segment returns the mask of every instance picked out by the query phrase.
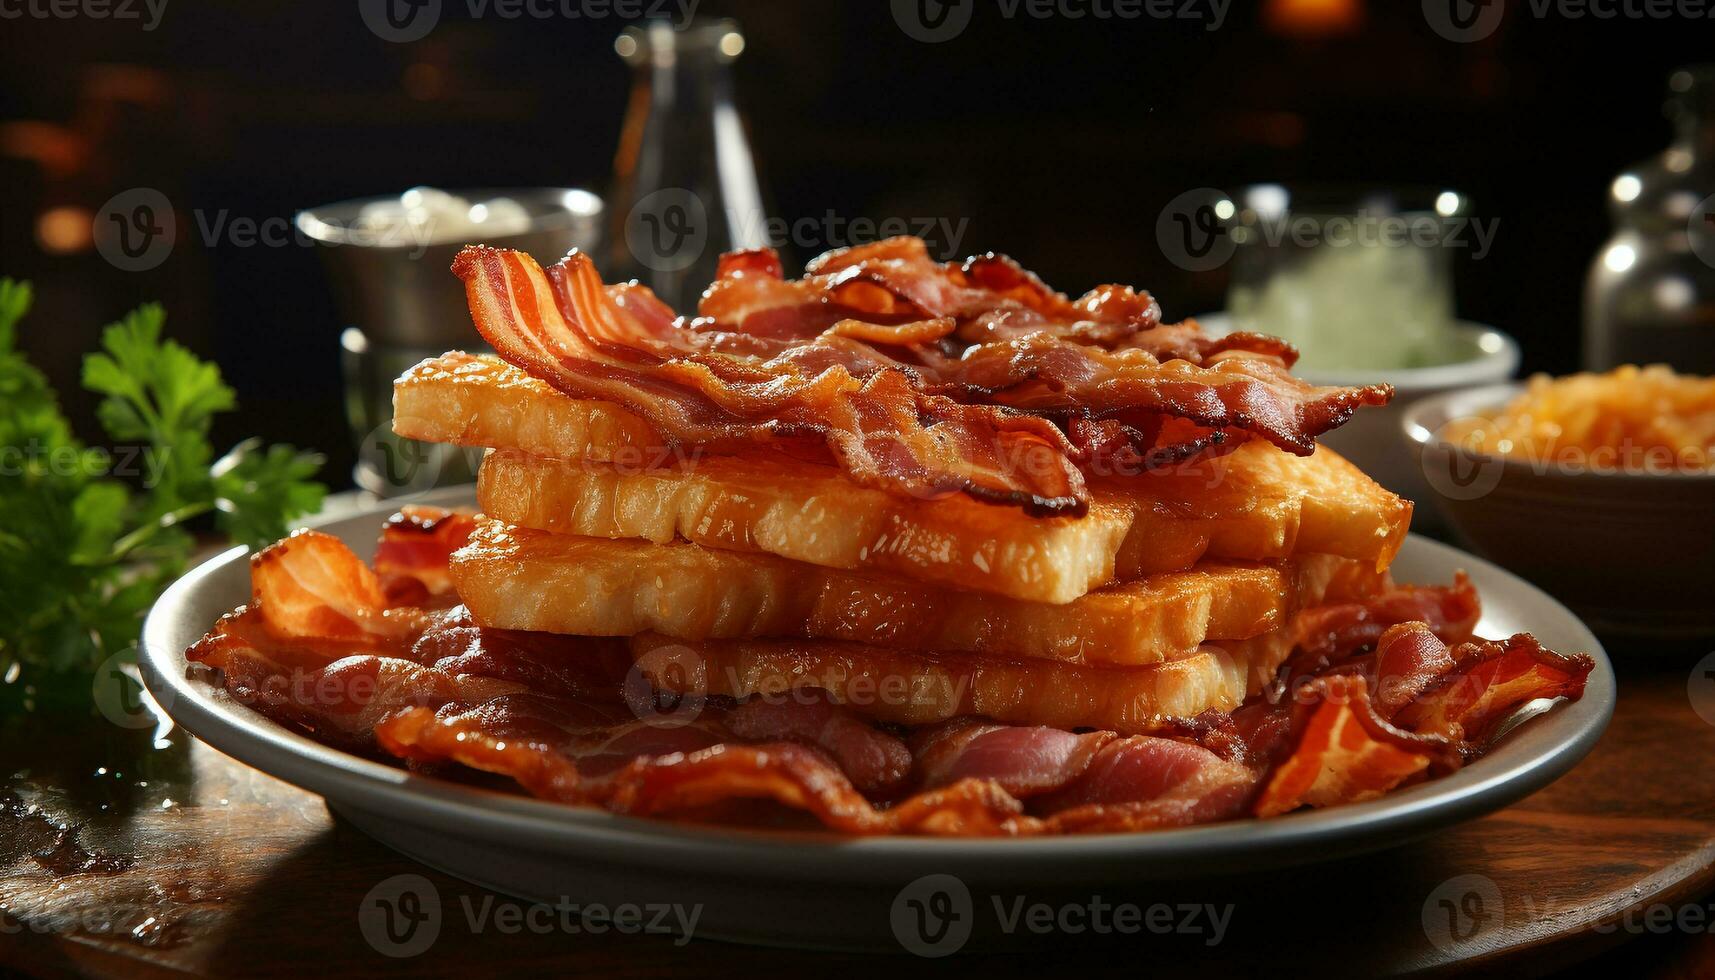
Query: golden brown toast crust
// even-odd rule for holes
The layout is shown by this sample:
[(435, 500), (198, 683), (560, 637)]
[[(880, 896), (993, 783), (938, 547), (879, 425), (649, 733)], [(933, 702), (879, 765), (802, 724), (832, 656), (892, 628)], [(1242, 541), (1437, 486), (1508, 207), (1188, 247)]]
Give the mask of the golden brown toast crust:
[(1040, 602), (1068, 602), (1098, 587), (1158, 572), (1186, 569), (1206, 557), (1266, 561), (1325, 552), (1386, 566), (1404, 540), (1412, 508), (1325, 447), (1305, 459), (1253, 441), (1229, 453), (1146, 475), (1093, 477), (1091, 513), (1082, 519), (1033, 519), (957, 495), (931, 501), (855, 486), (831, 468), (774, 456), (763, 459), (688, 455), (667, 445), (643, 420), (613, 404), (575, 400), (496, 358), (453, 353), (421, 363), (395, 385), (395, 431), (410, 438), (497, 448), (483, 466), (479, 492), (484, 510), (514, 525), (594, 537), (681, 540), (728, 550), (759, 551), (830, 568), (862, 570)]
[(1293, 645), (1292, 630), (1284, 628), (1244, 642), (1207, 644), (1189, 657), (1151, 666), (1119, 668), (1079, 666), (1043, 660), (1013, 660), (963, 654), (930, 654), (827, 641), (757, 640), (684, 641), (647, 633), (631, 641), (640, 674), (658, 689), (684, 694), (748, 697), (812, 697), (818, 689), (862, 716), (881, 722), (916, 726), (974, 714), (1008, 724), (1108, 730), (1126, 734), (1148, 733), (1207, 710), (1231, 711), (1285, 660)]
[(1050, 659), (1084, 665), (1137, 666), (1191, 655), (1206, 640), (1240, 640), (1278, 628), (1297, 607), (1319, 602), (1336, 574), (1377, 576), (1367, 565), (1326, 555), (1273, 564), (1208, 561), (1195, 568), (1104, 588), (1065, 604), (1035, 603), (866, 573), (823, 568), (768, 555), (703, 548), (693, 544), (597, 539), (519, 529), (488, 519), (452, 561), (459, 595), (481, 624), (494, 627), (578, 635), (628, 636), (647, 631), (687, 640), (783, 637), (838, 639), (900, 649), (924, 649)]
[(680, 540), (719, 549), (768, 553), (824, 567), (857, 570), (1039, 602), (1065, 603), (1110, 583), (1190, 567), (1205, 557), (1267, 562), (1322, 552), (1387, 567), (1409, 526), (1410, 506), (1325, 449), (1306, 461), (1261, 445), (1244, 448), (1202, 470), (1119, 479), (1100, 485), (1089, 514), (1081, 519), (1031, 519), (961, 497), (923, 500), (852, 486), (824, 467), (784, 460), (761, 467), (755, 461), (716, 456), (662, 470), (543, 458), (512, 450), (496, 450), (484, 461), (479, 478), (479, 502), (486, 513), (516, 526), (591, 537)]
[(854, 486), (826, 467), (781, 460), (762, 467), (750, 460), (711, 456), (686, 466), (664, 469), (638, 469), (536, 457), (509, 450), (491, 452), (480, 470), (478, 497), (484, 512), (516, 526), (591, 537), (638, 538), (664, 543), (677, 539), (712, 548), (772, 554), (824, 567), (860, 570), (1039, 601), (1067, 602), (1112, 579), (1113, 559), (1128, 526), (1127, 514), (1119, 508), (1095, 506), (1085, 518), (1025, 519), (1015, 511), (956, 496), (930, 501)]

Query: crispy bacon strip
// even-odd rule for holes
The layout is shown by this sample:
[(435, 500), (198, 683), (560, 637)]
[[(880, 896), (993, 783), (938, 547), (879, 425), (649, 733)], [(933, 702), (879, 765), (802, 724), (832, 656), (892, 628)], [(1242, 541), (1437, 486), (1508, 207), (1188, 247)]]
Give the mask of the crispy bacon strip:
[(457, 601), (449, 570), (450, 555), (467, 543), (476, 525), (476, 515), (425, 505), (407, 505), (390, 517), (384, 525), (374, 560), (374, 567), (388, 604), (394, 606), (435, 604), (437, 600)]
[(1335, 682), (1320, 678), (1305, 690), (1308, 700), (1295, 706), (1290, 746), (1281, 762), (1274, 768), (1252, 810), (1259, 816), (1271, 816), (1308, 806), (1325, 806), (1373, 798), (1425, 773), (1446, 745), (1439, 740), (1419, 737), (1391, 726), (1376, 713), (1363, 677), (1354, 677)]
[[(869, 282), (887, 291), (890, 301), (871, 303), (870, 314), (889, 323), (902, 314), (899, 302), (922, 315), (956, 321), (958, 344), (939, 352), (917, 351), (919, 370), (931, 387), (967, 401), (991, 401), (1030, 409), (1066, 423), (1071, 417), (1117, 421), (1155, 436), (1156, 414), (1193, 421), (1213, 433), (1230, 429), (1255, 432), (1296, 453), (1309, 453), (1315, 435), (1344, 423), (1360, 405), (1385, 403), (1392, 395), (1388, 386), (1315, 389), (1286, 373), (1297, 351), (1279, 339), (1246, 332), (1210, 338), (1194, 321), (1163, 327), (1154, 299), (1121, 285), (1101, 286), (1073, 302), (1007, 257), (993, 253), (968, 259), (962, 266), (932, 262), (920, 238), (896, 238), (828, 253), (811, 262), (803, 281), (758, 283), (746, 270), (760, 260), (755, 253), (738, 253), (699, 306), (700, 329), (748, 330), (754, 318), (768, 317), (768, 335), (811, 339), (827, 322), (817, 313), (831, 307), (852, 310), (852, 283)], [(1128, 440), (1140, 456), (1157, 444), (1146, 437)], [(1199, 449), (1214, 441), (1207, 432), (1185, 442)], [(1106, 443), (1078, 443), (1088, 452)], [(1218, 373), (1208, 377), (1197, 372), (1206, 365)], [(769, 268), (778, 268), (778, 258), (770, 253)]]
[(786, 740), (821, 748), (837, 762), (841, 770), (864, 792), (883, 793), (902, 787), (912, 769), (912, 753), (902, 741), (866, 723), (825, 696), (804, 698), (803, 692), (794, 692), (794, 696), (779, 700), (755, 699), (741, 703), (725, 719), (726, 728), (737, 738), (755, 742)]
[(1467, 642), (1451, 650), (1426, 622), (1404, 622), (1387, 627), (1373, 652), (1298, 687), (1285, 740), (1274, 752), (1281, 758), (1254, 809), (1261, 817), (1305, 806), (1323, 806), (1372, 798), (1423, 775), (1451, 771), (1481, 753), (1495, 727), (1517, 708), (1539, 698), (1579, 698), (1594, 663), (1587, 655), (1564, 656), (1543, 650), (1534, 638), (1522, 633), (1504, 641)]
[(986, 400), (1056, 419), (1115, 420), (1141, 428), (1162, 417), (1186, 420), (1214, 432), (1234, 431), (1258, 435), (1290, 453), (1310, 455), (1317, 435), (1345, 424), (1360, 406), (1387, 404), (1393, 389), (1384, 383), (1358, 387), (1316, 387), (1296, 378), (1276, 359), (1250, 356), (1212, 358), (1206, 365), (1178, 359), (1163, 361), (1141, 345), (1111, 352), (1069, 342), (1040, 331), (1007, 342), (975, 346), (939, 372), (941, 381), (930, 388), (964, 400)]
[(1209, 339), (1193, 324), (1163, 328), (1153, 299), (1122, 286), (1106, 286), (1071, 302), (1001, 255), (981, 256), (958, 267), (935, 265), (918, 239), (900, 238), (824, 255), (798, 281), (780, 279), (778, 257), (764, 250), (728, 255), (695, 320), (681, 321), (642, 286), (604, 287), (589, 257), (576, 251), (545, 272), (524, 253), (471, 246), (455, 260), (478, 329), (505, 359), (571, 395), (623, 403), (672, 440), (720, 452), (746, 443), (796, 441), (817, 448), (858, 482), (914, 495), (966, 494), (1042, 514), (1081, 512), (1088, 502), (1080, 469), (1105, 463), (1113, 452), (1149, 466), (1178, 460), (1233, 438), (1260, 436), (1300, 456), (1312, 452), (1316, 436), (1345, 422), (1359, 406), (1386, 403), (1391, 387), (1317, 388), (1290, 376), (1286, 367), (1295, 355), (1287, 344), (1247, 333)]
[(1099, 752), (1116, 736), (1110, 732), (1073, 733), (1040, 726), (1007, 726), (967, 717), (922, 730), (913, 743), (918, 785), (927, 788), (943, 786), (968, 778), (991, 780), (1016, 797), (1022, 798), (1058, 790), (1084, 775)]
[(259, 615), (281, 635), (374, 643), (398, 638), (417, 625), (412, 617), (388, 617), (386, 598), (377, 574), (359, 561), (348, 560), (350, 552), (339, 540), (319, 531), (301, 530), (251, 557), (252, 601), (257, 607), (265, 594), (270, 599)]
[(619, 402), (643, 416), (671, 439), (704, 447), (797, 438), (821, 443), (841, 467), (857, 481), (903, 493), (936, 496), (963, 491), (983, 500), (1019, 505), (1034, 513), (1081, 513), (1088, 504), (1082, 477), (1067, 457), (1072, 450), (1063, 433), (1047, 421), (996, 406), (973, 406), (918, 391), (905, 371), (864, 344), (836, 333), (770, 360), (719, 351), (663, 320), (653, 297), (620, 303), (605, 290), (588, 256), (574, 252), (553, 268), (552, 281), (527, 254), (472, 246), (461, 251), (453, 270), (463, 278), (477, 328), (504, 358), (571, 395)]
[[(1514, 709), (1539, 698), (1579, 699), (1594, 663), (1586, 654), (1564, 655), (1544, 649), (1530, 634), (1517, 634), (1503, 641), (1464, 642), (1445, 655), (1453, 665), (1416, 697), (1397, 705), (1392, 720), (1417, 732), (1429, 733), (1455, 741), (1467, 759), (1481, 752), (1494, 730)], [(1383, 652), (1395, 644), (1421, 642), (1422, 626), (1409, 623), (1396, 628), (1383, 638)]]
[[(1467, 642), (1476, 600), (1464, 580), (1452, 588), (1395, 590), (1369, 603), (1307, 610), (1299, 619), (1322, 625), (1305, 632), (1290, 698), (1250, 704), (1231, 715), (1190, 719), (1146, 736), (1008, 725), (968, 716), (900, 735), (871, 724), (825, 697), (795, 689), (778, 698), (676, 700), (643, 684), (624, 641), (493, 630), (477, 626), (462, 607), (428, 609), (391, 603), (374, 574), (333, 537), (302, 531), (255, 557), (252, 603), (223, 618), (186, 656), (217, 671), (233, 696), (280, 722), (346, 749), (399, 759), (429, 771), (473, 769), (510, 778), (535, 796), (628, 814), (743, 823), (797, 818), (847, 834), (1022, 835), (1138, 831), (1370, 799), (1403, 784), (1449, 772), (1482, 753), (1512, 710), (1537, 698), (1578, 698), (1593, 661), (1544, 651), (1531, 637)], [(385, 531), (415, 545), (459, 524), (459, 515), (419, 511)], [(436, 548), (392, 552), (418, 582), (433, 578)], [(1418, 613), (1433, 621), (1389, 621)]]
[(1102, 749), (1083, 776), (1058, 794), (1034, 802), (1051, 814), (1046, 821), (1056, 833), (1127, 832), (1206, 823), (1240, 816), (1256, 792), (1259, 774), (1245, 766), (1223, 758), (1204, 747), (1178, 739), (1134, 736), (1112, 742)]

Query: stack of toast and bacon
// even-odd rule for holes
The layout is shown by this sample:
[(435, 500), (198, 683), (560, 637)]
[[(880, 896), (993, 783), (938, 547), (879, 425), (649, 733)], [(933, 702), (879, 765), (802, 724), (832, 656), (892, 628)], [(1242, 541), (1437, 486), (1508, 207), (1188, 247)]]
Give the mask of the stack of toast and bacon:
[(580, 252), (545, 270), (524, 253), (470, 246), (457, 259), (477, 328), (496, 355), (444, 354), (412, 369), (396, 385), (394, 430), (408, 438), (483, 448), (478, 514), (408, 506), (386, 524), (372, 568), (333, 535), (303, 530), (252, 558), (252, 597), (187, 652), (241, 702), (320, 741), (436, 773), (503, 776), (536, 796), (626, 814), (760, 826), (819, 826), (846, 834), (1022, 835), (1147, 830), (1351, 802), (1454, 770), (1482, 753), (1516, 708), (1537, 698), (1578, 697), (1594, 661), (1544, 650), (1526, 633), (1499, 642), (1474, 639), (1480, 606), (1471, 584), (1395, 587), (1386, 570), (1405, 539), (1412, 508), (1314, 440), (1392, 390), (1312, 386), (1290, 374), (1294, 351), (1273, 338), (1164, 324), (1148, 294), (1110, 285), (1069, 300), (1002, 255), (934, 263), (919, 240), (895, 239), (823, 255), (790, 281), (767, 249), (725, 256), (695, 315), (680, 317), (637, 284), (606, 285)]
[(1261, 439), (1137, 472), (1088, 476), (1088, 504), (1081, 516), (1038, 516), (956, 492), (903, 493), (858, 482), (837, 466), (766, 445), (712, 447), (676, 441), (621, 404), (571, 396), (497, 357), (454, 352), (422, 363), (395, 384), (395, 433), (412, 439), (486, 448), (477, 494), (484, 519), (450, 566), (458, 595), (477, 621), (493, 628), (626, 638), (648, 680), (675, 693), (740, 698), (812, 686), (874, 720), (917, 726), (971, 714), (1017, 724), (1143, 732), (1211, 710), (1230, 711), (1261, 689), (1295, 645), (1294, 621), (1308, 607), (1371, 597), (1387, 587), (1386, 567), (1404, 539), (1412, 507), (1326, 448), (1300, 457)]
[[(1173, 718), (1234, 709), (1268, 681), (1296, 643), (1292, 625), (1303, 608), (1375, 596), (1410, 522), (1411, 507), (1327, 449), (1297, 456), (1222, 419), (1202, 419), (1202, 433), (1180, 435), (1189, 455), (1109, 455), (1110, 468), (1086, 467), (1076, 514), (1037, 513), (925, 480), (905, 487), (785, 437), (694, 441), (663, 431), (622, 403), (567, 395), (548, 379), (582, 380), (549, 364), (540, 378), (501, 359), (456, 353), (422, 363), (394, 385), (394, 433), (424, 441), (487, 448), (477, 489), (485, 520), (452, 564), (458, 595), (484, 626), (629, 639), (640, 667), (655, 685), (735, 698), (813, 686), (876, 721), (917, 725), (976, 715), (1011, 723), (1146, 732)], [(930, 262), (920, 241), (891, 240), (820, 257), (803, 280), (785, 281), (768, 251), (729, 256), (703, 303), (703, 321), (659, 332), (682, 347), (688, 331), (704, 342), (699, 357), (721, 357), (758, 335), (828, 343), (828, 335), (864, 338), (863, 356), (839, 347), (833, 372), (883, 349), (918, 373), (957, 377), (973, 347), (994, 350), (1044, 330), (1075, 356), (1123, 349), (1145, 335), (1200, 369), (1249, 358), (1279, 367), (1291, 356), (1277, 341), (1243, 337), (1221, 346), (1190, 326), (1160, 326), (1155, 302), (1124, 287), (1104, 287), (1075, 305), (999, 255), (957, 269)], [(586, 264), (556, 266), (546, 277), (520, 256), (470, 250), (461, 261), (478, 328), (504, 348), (521, 335), (583, 330), (596, 354), (612, 354), (585, 323), (626, 316), (643, 304), (606, 304)], [(657, 408), (632, 385), (606, 388), (648, 412)], [(1385, 395), (1330, 390), (1327, 400), (1376, 400)], [(1043, 358), (1013, 388), (1043, 383)]]

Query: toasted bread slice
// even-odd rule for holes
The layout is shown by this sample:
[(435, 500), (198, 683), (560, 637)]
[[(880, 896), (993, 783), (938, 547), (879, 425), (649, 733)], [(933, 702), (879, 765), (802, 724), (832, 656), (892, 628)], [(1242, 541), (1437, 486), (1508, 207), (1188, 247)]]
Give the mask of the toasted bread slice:
[(1190, 655), (1206, 640), (1242, 640), (1280, 627), (1298, 606), (1318, 603), (1337, 573), (1378, 575), (1366, 565), (1328, 556), (1313, 556), (1278, 564), (1206, 562), (1189, 571), (1165, 573), (1095, 591), (1067, 604), (1035, 603), (863, 573), (818, 567), (773, 556), (705, 548), (692, 544), (596, 539), (519, 529), (488, 519), (451, 561), (458, 594), (481, 624), (500, 628), (595, 636), (628, 636), (647, 631), (687, 640), (783, 637), (838, 639), (901, 649), (927, 649), (1049, 659), (1088, 665), (1137, 666)]
[(493, 451), (480, 469), (479, 500), (486, 513), (516, 526), (591, 537), (642, 538), (663, 544), (676, 538), (719, 549), (763, 552), (829, 568), (861, 570), (1039, 602), (1066, 603), (1095, 588), (1164, 571), (1188, 569), (1204, 557), (1270, 562), (1300, 554), (1327, 553), (1386, 567), (1404, 539), (1412, 508), (1326, 448), (1307, 458), (1294, 457), (1258, 442), (1221, 457), (1169, 472), (1101, 480), (1087, 517), (1036, 519), (961, 497), (927, 501), (851, 485), (829, 468), (786, 460), (768, 461), (713, 456), (663, 468), (637, 468), (533, 456), (516, 450)]
[(1130, 527), (1115, 561), (1115, 577), (1122, 580), (1185, 567), (1206, 555), (1225, 559), (1272, 560), (1298, 554), (1330, 554), (1371, 563), (1379, 570), (1390, 564), (1408, 533), (1413, 505), (1377, 484), (1353, 464), (1324, 446), (1309, 457), (1297, 457), (1255, 440), (1226, 454), (1188, 462), (1166, 471), (1139, 476), (1106, 477), (1092, 483), (1093, 497), (1107, 504), (1131, 509)]
[(615, 462), (632, 466), (659, 465), (672, 457), (667, 445), (646, 421), (612, 403), (573, 399), (497, 357), (451, 352), (419, 363), (394, 383), (393, 431), (400, 436), (424, 441), (480, 447), (510, 447), (542, 455)]
[(832, 568), (863, 569), (1036, 601), (1065, 602), (1110, 582), (1190, 567), (1203, 556), (1265, 561), (1306, 553), (1327, 553), (1387, 565), (1405, 537), (1412, 505), (1389, 493), (1326, 447), (1307, 458), (1294, 457), (1262, 442), (1250, 442), (1228, 454), (1145, 475), (1093, 479), (1090, 516), (1041, 520), (959, 496), (926, 501), (853, 485), (829, 467), (775, 458), (690, 457), (668, 446), (645, 421), (616, 405), (572, 399), (497, 358), (452, 353), (425, 361), (395, 383), (395, 431), (410, 438), (502, 449), (483, 465), (482, 504), (492, 514), (520, 526), (600, 537), (670, 540), (675, 536), (714, 547), (765, 552)]
[(1130, 523), (1126, 508), (1096, 504), (1085, 518), (1028, 519), (1015, 509), (992, 506), (962, 496), (925, 500), (852, 485), (831, 468), (779, 458), (761, 464), (755, 459), (712, 456), (670, 468), (646, 469), (538, 457), (512, 450), (496, 450), (485, 459), (479, 477), (479, 502), (486, 513), (513, 525), (587, 537), (647, 539), (658, 543), (681, 539), (712, 548), (772, 554), (823, 567), (860, 570), (1039, 601), (1067, 602), (1112, 579), (1114, 557)]
[(834, 641), (730, 640), (685, 641), (647, 633), (631, 640), (639, 674), (657, 689), (684, 695), (795, 697), (812, 688), (824, 690), (836, 701), (875, 721), (916, 726), (968, 715), (985, 716), (1005, 723), (1066, 728), (1088, 727), (1128, 734), (1146, 733), (1207, 710), (1231, 711), (1269, 676), (1291, 651), (1294, 631), (1283, 628), (1243, 642), (1206, 644), (1190, 657), (1143, 667), (1095, 667), (1040, 660), (1009, 660), (966, 654), (917, 653)]

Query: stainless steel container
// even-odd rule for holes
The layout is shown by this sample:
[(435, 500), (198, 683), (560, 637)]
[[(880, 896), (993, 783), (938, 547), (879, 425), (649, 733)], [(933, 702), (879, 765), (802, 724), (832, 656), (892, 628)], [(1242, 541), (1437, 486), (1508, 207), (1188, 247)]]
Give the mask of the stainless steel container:
[[(359, 453), (353, 479), (363, 488), (384, 496), (398, 496), (473, 478), (479, 453), (397, 439), (390, 430), (392, 381), (416, 362), (452, 349), (481, 349), (484, 345), (471, 323), (462, 283), (449, 270), (454, 257), (465, 244), (478, 243), (523, 250), (547, 265), (575, 246), (591, 252), (600, 245), (604, 215), (603, 200), (588, 191), (568, 188), (441, 190), (415, 189), (398, 198), (373, 198), (345, 201), (304, 210), (296, 217), (299, 231), (324, 246), (321, 251), (346, 328), (341, 338), (348, 418)], [(425, 220), (393, 227), (377, 227), (376, 209), (408, 208), (412, 198), (427, 195), (469, 205), (468, 213), (450, 221)], [(491, 207), (509, 220), (483, 221)]]

